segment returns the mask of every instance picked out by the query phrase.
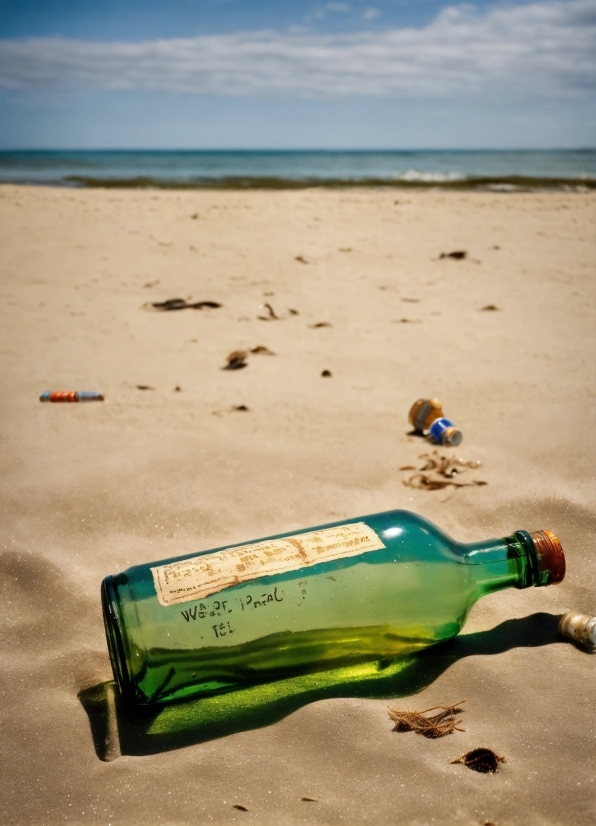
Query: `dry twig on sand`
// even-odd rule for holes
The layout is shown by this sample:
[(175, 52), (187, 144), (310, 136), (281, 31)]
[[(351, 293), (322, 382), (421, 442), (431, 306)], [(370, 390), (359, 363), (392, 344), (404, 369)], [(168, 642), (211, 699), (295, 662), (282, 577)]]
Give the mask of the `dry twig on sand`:
[[(455, 716), (462, 712), (461, 705), (467, 701), (463, 700), (449, 706), (437, 706), (419, 712), (401, 711), (389, 708), (388, 711), (390, 719), (396, 724), (393, 730), (399, 732), (414, 731), (428, 738), (440, 738), (456, 731), (466, 731), (458, 725), (462, 722)], [(438, 713), (430, 716), (424, 716), (438, 709), (442, 709)]]
[(479, 461), (467, 461), (462, 458), (439, 454), (436, 450), (429, 454), (423, 454), (418, 457), (426, 461), (419, 469), (412, 465), (402, 466), (399, 470), (406, 471), (413, 470), (415, 473), (403, 480), (403, 484), (413, 488), (429, 490), (439, 490), (449, 486), (457, 487), (487, 485), (487, 482), (480, 480), (460, 481), (457, 477), (469, 469), (475, 469), (481, 466)]

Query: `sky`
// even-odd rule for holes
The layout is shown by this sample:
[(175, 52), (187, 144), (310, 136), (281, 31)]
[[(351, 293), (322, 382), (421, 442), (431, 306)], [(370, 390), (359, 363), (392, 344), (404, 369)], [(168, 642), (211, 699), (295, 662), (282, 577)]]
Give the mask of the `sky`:
[(480, 0), (473, 4), (446, 3), (439, 0), (396, 0), (329, 2), (262, 0), (0, 0), (0, 149), (146, 148), (151, 149), (286, 149), (579, 148), (596, 146), (596, 0)]

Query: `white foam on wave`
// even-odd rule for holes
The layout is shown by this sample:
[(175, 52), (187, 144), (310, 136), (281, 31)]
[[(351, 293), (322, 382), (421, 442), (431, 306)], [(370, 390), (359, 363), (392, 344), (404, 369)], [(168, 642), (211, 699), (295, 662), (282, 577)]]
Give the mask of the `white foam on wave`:
[(413, 169), (411, 169), (396, 177), (399, 180), (414, 182), (427, 182), (429, 183), (438, 182), (436, 183), (460, 180), (464, 179), (466, 176), (456, 172), (441, 173), (424, 171)]

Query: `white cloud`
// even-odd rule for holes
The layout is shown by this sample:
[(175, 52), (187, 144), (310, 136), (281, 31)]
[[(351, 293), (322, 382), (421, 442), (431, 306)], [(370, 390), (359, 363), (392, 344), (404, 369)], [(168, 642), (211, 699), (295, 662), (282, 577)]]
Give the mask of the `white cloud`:
[(367, 20), (372, 20), (377, 18), (380, 14), (380, 10), (374, 7), (370, 7), (365, 10), (363, 14), (363, 18)]
[(38, 38), (0, 41), (0, 88), (83, 88), (157, 90), (178, 93), (320, 97), (339, 96), (440, 96), (524, 92), (547, 96), (595, 88), (596, 0), (556, 0), (523, 5), (494, 7), (482, 14), (470, 5), (447, 7), (425, 28), (393, 28), (382, 31), (339, 35), (264, 31), (140, 42), (91, 42), (59, 38)]

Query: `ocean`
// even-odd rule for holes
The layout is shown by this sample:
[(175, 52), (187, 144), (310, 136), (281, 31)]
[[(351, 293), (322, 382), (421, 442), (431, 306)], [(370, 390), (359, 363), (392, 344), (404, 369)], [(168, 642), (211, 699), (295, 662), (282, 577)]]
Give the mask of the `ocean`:
[(301, 188), (309, 186), (376, 186), (410, 188), (485, 189), (504, 191), (551, 189), (583, 191), (596, 188), (596, 149), (581, 150), (505, 151), (219, 151), (119, 151), (0, 151), (0, 182), (87, 187), (168, 188)]

